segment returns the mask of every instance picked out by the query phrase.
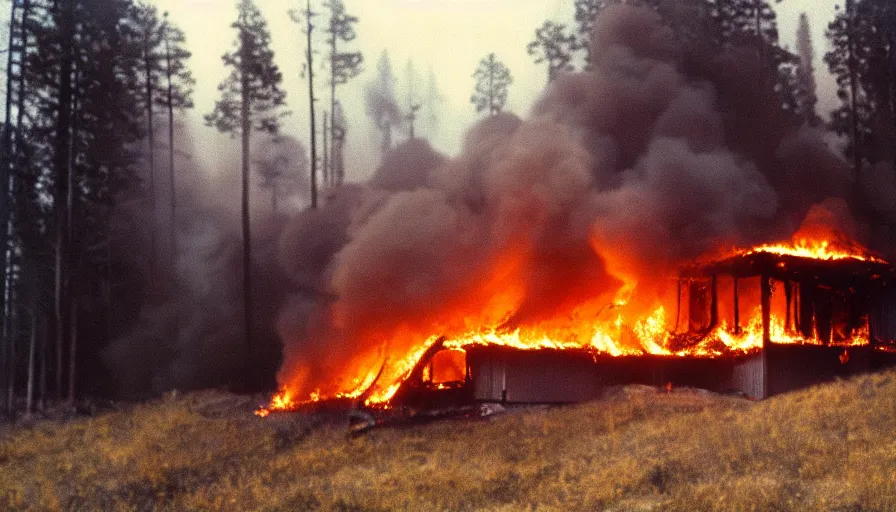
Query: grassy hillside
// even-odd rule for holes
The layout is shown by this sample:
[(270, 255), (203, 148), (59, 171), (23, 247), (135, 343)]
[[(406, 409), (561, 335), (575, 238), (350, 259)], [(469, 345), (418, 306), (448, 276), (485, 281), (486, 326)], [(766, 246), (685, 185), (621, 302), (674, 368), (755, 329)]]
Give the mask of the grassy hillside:
[(813, 388), (757, 403), (684, 390), (669, 393), (641, 387), (623, 388), (601, 401), (578, 406), (529, 409), (479, 420), (448, 421), (410, 428), (381, 429), (350, 440), (343, 425), (314, 425), (308, 417), (277, 414), (263, 420), (247, 414), (250, 405), (227, 395), (204, 393), (170, 399), (94, 418), (17, 427), (0, 432), (0, 509), (149, 510), (531, 510), (792, 510), (823, 511), (896, 510), (896, 371)]

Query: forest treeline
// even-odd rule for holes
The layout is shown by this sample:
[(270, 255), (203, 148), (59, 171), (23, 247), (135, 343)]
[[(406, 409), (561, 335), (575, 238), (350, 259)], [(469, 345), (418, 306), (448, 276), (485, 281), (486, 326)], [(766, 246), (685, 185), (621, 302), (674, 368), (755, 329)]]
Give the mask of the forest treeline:
[[(0, 238), (3, 275), (0, 281), (0, 379), (4, 409), (10, 416), (90, 396), (141, 396), (178, 384), (183, 387), (225, 386), (246, 391), (271, 388), (280, 359), (275, 314), (288, 295), (271, 254), (255, 254), (257, 237), (275, 240), (285, 224), (277, 205), (289, 195), (308, 195), (309, 209), (328, 199), (324, 192), (344, 186), (347, 121), (338, 92), (364, 70), (365, 57), (357, 48), (354, 18), (341, 0), (298, 0), (290, 15), (304, 34), (290, 55), (274, 56), (265, 18), (253, 0), (239, 0), (231, 49), (222, 58), (231, 74), (221, 83), (214, 111), (201, 113), (210, 128), (232, 135), (242, 154), (240, 216), (221, 238), (226, 263), (217, 279), (229, 280), (228, 293), (187, 287), (190, 257), (200, 253), (193, 242), (202, 215), (191, 182), (191, 146), (183, 115), (192, 108), (194, 87), (187, 36), (170, 16), (143, 0), (13, 0), (10, 6), (5, 83), (5, 114), (0, 151)], [(745, 59), (755, 59), (756, 93), (766, 95), (784, 123), (839, 135), (856, 174), (853, 204), (869, 222), (891, 227), (896, 214), (896, 197), (875, 197), (882, 179), (893, 180), (896, 135), (896, 8), (890, 0), (849, 0), (826, 29), (832, 49), (823, 58), (836, 80), (841, 105), (832, 113), (818, 111), (813, 43), (807, 17), (802, 16), (795, 50), (782, 45), (772, 1), (758, 0), (570, 0), (574, 24), (547, 19), (526, 48), (536, 64), (546, 66), (549, 83), (572, 71), (589, 69), (593, 21), (609, 4), (634, 3), (654, 9), (692, 55), (734, 50)], [(366, 87), (367, 115), (380, 134), (382, 151), (388, 151), (398, 130), (412, 138), (423, 107), (440, 101), (434, 72), (423, 95), (412, 88), (418, 78), (411, 62), (407, 69), (411, 90), (406, 102), (396, 99), (394, 71), (385, 52)], [(150, 369), (176, 359), (192, 343), (200, 347), (212, 328), (198, 326), (185, 311), (210, 295), (232, 302), (218, 313), (240, 318), (234, 329), (214, 334), (229, 339), (221, 367), (184, 380), (158, 380)], [(472, 102), (477, 112), (501, 114), (514, 78), (495, 53), (487, 53), (475, 69)], [(257, 220), (250, 218), (253, 184), (270, 192), (271, 217), (257, 234)], [(283, 81), (301, 81), (308, 93), (309, 111), (288, 111)], [(310, 140), (301, 141), (280, 132), (287, 114), (309, 124)], [(146, 369), (112, 370), (116, 353), (143, 355)], [(289, 70), (302, 66), (303, 74), (283, 75), (276, 59), (291, 59)], [(186, 361), (219, 358), (217, 345)], [(157, 320), (158, 329), (143, 330), (148, 316)], [(699, 58), (680, 66), (701, 67)]]

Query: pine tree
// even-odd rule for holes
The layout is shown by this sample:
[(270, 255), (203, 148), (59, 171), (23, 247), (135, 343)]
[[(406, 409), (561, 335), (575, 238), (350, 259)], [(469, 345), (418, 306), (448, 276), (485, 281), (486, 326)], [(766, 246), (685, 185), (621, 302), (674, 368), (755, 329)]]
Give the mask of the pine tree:
[(331, 185), (340, 182), (343, 170), (337, 169), (335, 163), (338, 159), (336, 155), (337, 145), (344, 143), (346, 129), (344, 116), (337, 124), (337, 87), (346, 84), (362, 72), (363, 55), (360, 51), (348, 52), (341, 49), (342, 45), (353, 41), (356, 37), (354, 26), (358, 21), (357, 17), (347, 14), (343, 0), (328, 0), (325, 5), (329, 9), (330, 16), (326, 32), (328, 36), (329, 54), (328, 54), (330, 77), (330, 145), (324, 150), (328, 151), (330, 167), (324, 171), (330, 177)]
[(439, 88), (437, 77), (433, 68), (431, 66), (428, 71), (428, 77), (426, 89), (423, 99), (422, 108), (425, 115), (427, 134), (430, 140), (434, 138), (438, 132), (440, 112), (445, 99)]
[(857, 190), (862, 191), (863, 167), (893, 158), (896, 141), (896, 6), (885, 0), (848, 1), (828, 28), (827, 35), (832, 49), (824, 56), (830, 71), (836, 79), (841, 106), (831, 114), (831, 127), (837, 134), (848, 136), (847, 155), (852, 159), (856, 174)]
[(565, 25), (550, 21), (546, 21), (540, 28), (536, 29), (536, 39), (527, 45), (527, 53), (533, 57), (536, 64), (547, 63), (548, 67), (548, 82), (553, 81), (560, 73), (572, 71), (573, 69), (571, 62), (574, 50), (579, 46), (574, 34), (567, 34)]
[(810, 24), (806, 13), (801, 13), (797, 33), (797, 53), (800, 60), (797, 73), (798, 87), (797, 95), (798, 101), (798, 113), (807, 125), (815, 127), (822, 123), (816, 112), (817, 100), (817, 89), (815, 77), (814, 62), (815, 55), (812, 41)]
[(344, 156), (344, 147), (347, 130), (347, 126), (341, 104), (337, 99), (331, 121), (332, 125), (332, 135), (333, 153), (331, 157), (331, 161), (333, 168), (335, 184), (340, 184), (344, 182), (345, 177)]
[(503, 109), (507, 100), (509, 86), (513, 83), (513, 79), (508, 68), (498, 59), (494, 53), (491, 53), (481, 60), (478, 67), (472, 76), (477, 81), (470, 101), (475, 107), (477, 113), (485, 111), (492, 116), (499, 114)]
[(299, 191), (305, 183), (305, 179), (308, 172), (308, 160), (305, 147), (294, 137), (282, 135), (276, 135), (266, 141), (259, 150), (260, 155), (255, 161), (256, 171), (260, 178), (259, 186), (270, 191), (271, 195), (271, 209), (273, 217), (278, 214), (278, 204), (281, 197), (286, 197)]
[(307, 79), (309, 100), (310, 149), (311, 181), (310, 191), (311, 199), (311, 208), (316, 210), (318, 203), (318, 171), (317, 140), (316, 103), (314, 75), (314, 55), (318, 52), (314, 51), (314, 18), (319, 14), (312, 10), (312, 0), (306, 0), (304, 9), (300, 11), (294, 9), (289, 11), (289, 15), (294, 22), (302, 26), (302, 30), (305, 35), (305, 59), (301, 77)]
[[(145, 134), (133, 78), (135, 48), (126, 27), (128, 0), (97, 0), (69, 1), (33, 0), (28, 3), (32, 12), (27, 18), (28, 36), (23, 47), (25, 57), (18, 78), (20, 94), (17, 98), (16, 175), (13, 188), (16, 212), (12, 238), (18, 270), (4, 279), (14, 292), (15, 304), (4, 309), (23, 321), (9, 326), (20, 331), (29, 315), (38, 324), (43, 313), (22, 314), (22, 304), (51, 304), (47, 333), (51, 339), (35, 348), (35, 361), (28, 361), (29, 381), (34, 385), (36, 366), (41, 366), (40, 391), (51, 381), (57, 398), (75, 399), (81, 375), (77, 370), (79, 361), (90, 360), (104, 339), (77, 335), (85, 328), (78, 318), (80, 305), (93, 299), (99, 287), (101, 269), (108, 263), (96, 257), (96, 248), (104, 239), (116, 191), (125, 183), (136, 183), (134, 143)], [(47, 397), (41, 391), (38, 402)]]
[(396, 80), (387, 51), (384, 51), (378, 61), (376, 78), (368, 84), (366, 92), (366, 106), (368, 115), (381, 132), (381, 151), (384, 153), (392, 147), (392, 130), (401, 123), (401, 110), (395, 95)]
[(186, 38), (181, 29), (169, 21), (168, 12), (164, 12), (163, 35), (165, 62), (164, 60), (165, 88), (162, 104), (168, 110), (168, 148), (170, 211), (170, 230), (169, 234), (171, 249), (172, 259), (176, 258), (177, 252), (176, 227), (177, 221), (177, 196), (175, 158), (176, 151), (174, 134), (175, 130), (174, 111), (193, 108), (192, 95), (192, 88), (195, 84), (192, 74), (186, 63), (192, 54), (185, 48)]
[[(15, 367), (14, 363), (15, 339), (9, 335), (13, 305), (10, 304), (12, 295), (8, 282), (12, 280), (14, 258), (11, 249), (15, 243), (11, 238), (13, 225), (16, 221), (14, 210), (16, 206), (15, 187), (10, 187), (11, 180), (17, 181), (17, 171), (22, 165), (21, 137), (23, 114), (23, 103), (26, 92), (24, 85), (24, 71), (29, 39), (30, 0), (12, 2), (8, 28), (5, 117), (2, 132), (2, 144), (0, 148), (0, 250), (0, 270), (0, 310), (2, 314), (0, 342), (0, 368), (5, 368), (4, 375), (7, 393), (7, 412), (12, 415), (14, 407)], [(28, 377), (33, 377), (33, 366), (29, 366)]]
[[(150, 242), (149, 259), (150, 275), (154, 274), (156, 264), (157, 248), (156, 240), (157, 236), (156, 222), (157, 218), (156, 168), (155, 161), (155, 109), (162, 93), (162, 61), (164, 57), (162, 43), (163, 36), (157, 8), (140, 0), (129, 9), (129, 19), (139, 53), (136, 58), (135, 77), (138, 83), (139, 99), (145, 112), (146, 131), (148, 147), (146, 151), (149, 210), (149, 232)], [(156, 281), (150, 277), (151, 282)]]
[(271, 37), (265, 20), (252, 0), (240, 0), (238, 6), (238, 19), (232, 26), (238, 34), (232, 51), (225, 53), (222, 58), (225, 65), (231, 68), (231, 74), (218, 86), (222, 96), (216, 103), (214, 110), (205, 117), (206, 123), (224, 133), (242, 136), (242, 215), (244, 330), (247, 369), (251, 367), (252, 308), (251, 263), (250, 190), (250, 140), (252, 129), (273, 134), (278, 132), (281, 118), (286, 114), (281, 109), (285, 104), (285, 94), (280, 87), (282, 75), (274, 61), (274, 54), (270, 47)]

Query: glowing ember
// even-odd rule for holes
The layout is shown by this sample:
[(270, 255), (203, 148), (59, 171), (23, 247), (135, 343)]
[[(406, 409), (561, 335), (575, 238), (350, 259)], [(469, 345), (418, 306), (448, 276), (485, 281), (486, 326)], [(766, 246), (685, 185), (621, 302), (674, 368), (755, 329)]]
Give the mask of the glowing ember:
[(839, 356), (840, 364), (844, 364), (848, 363), (849, 359), (849, 354), (847, 349), (844, 349), (843, 353)]

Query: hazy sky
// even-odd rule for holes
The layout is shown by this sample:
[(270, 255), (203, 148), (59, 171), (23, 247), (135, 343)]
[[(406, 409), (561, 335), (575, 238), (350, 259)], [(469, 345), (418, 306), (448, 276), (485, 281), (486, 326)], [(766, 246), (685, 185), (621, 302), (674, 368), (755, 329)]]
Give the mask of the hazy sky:
[[(387, 49), (400, 82), (404, 81), (409, 59), (423, 79), (419, 87), (424, 88), (430, 68), (434, 71), (444, 100), (439, 128), (432, 138), (435, 146), (448, 153), (456, 152), (465, 129), (477, 118), (469, 101), (473, 86), (472, 74), (479, 60), (489, 52), (494, 52), (508, 65), (515, 80), (509, 95), (507, 109), (525, 116), (546, 82), (546, 71), (542, 65), (536, 66), (524, 50), (537, 28), (546, 18), (572, 23), (573, 0), (344, 0), (348, 11), (360, 19), (357, 27), (358, 37), (353, 46), (364, 52), (366, 72), (340, 90), (349, 118), (348, 172), (350, 179), (360, 179), (372, 173), (376, 156), (376, 135), (366, 117), (363, 96), (364, 85), (370, 81), (381, 53)], [(202, 126), (201, 116), (210, 111), (217, 96), (216, 86), (227, 73), (219, 57), (232, 47), (235, 33), (230, 26), (236, 15), (236, 0), (155, 0), (160, 9), (170, 11), (171, 18), (185, 30), (193, 56), (191, 66), (198, 81), (195, 94), (196, 109), (190, 113), (191, 122), (205, 147), (197, 147), (198, 158), (208, 165), (225, 172), (238, 169), (237, 146)], [(304, 56), (304, 39), (299, 27), (289, 19), (288, 10), (305, 5), (303, 0), (256, 0), (270, 24), (277, 63), (283, 72), (288, 105), (293, 114), (285, 122), (284, 131), (308, 141), (307, 84), (299, 76)], [(823, 31), (835, 13), (836, 0), (786, 0), (777, 7), (782, 41), (793, 48), (799, 12), (809, 13), (815, 35), (816, 65), (819, 75), (822, 114), (835, 103), (830, 79), (822, 75), (825, 67), (821, 59), (828, 46)], [(317, 82), (323, 95), (326, 83), (322, 79)]]

